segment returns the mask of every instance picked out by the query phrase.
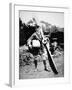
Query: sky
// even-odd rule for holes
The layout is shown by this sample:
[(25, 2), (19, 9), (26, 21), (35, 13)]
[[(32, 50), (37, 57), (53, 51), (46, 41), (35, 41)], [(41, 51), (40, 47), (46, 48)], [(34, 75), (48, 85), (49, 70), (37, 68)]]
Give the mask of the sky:
[(32, 20), (30, 19), (34, 17), (37, 21), (37, 22), (44, 21), (45, 21), (53, 25), (55, 25), (59, 27), (64, 27), (64, 13), (62, 12), (41, 12), (27, 11), (19, 11), (19, 17), (21, 18), (22, 22), (26, 23), (30, 20)]

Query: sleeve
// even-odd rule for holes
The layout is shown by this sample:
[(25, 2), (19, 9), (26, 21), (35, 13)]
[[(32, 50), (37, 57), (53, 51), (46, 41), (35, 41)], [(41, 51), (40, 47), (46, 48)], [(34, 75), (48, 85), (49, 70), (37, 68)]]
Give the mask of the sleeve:
[(30, 47), (32, 47), (32, 44), (31, 44), (33, 37), (35, 34), (35, 32), (27, 41), (27, 45)]

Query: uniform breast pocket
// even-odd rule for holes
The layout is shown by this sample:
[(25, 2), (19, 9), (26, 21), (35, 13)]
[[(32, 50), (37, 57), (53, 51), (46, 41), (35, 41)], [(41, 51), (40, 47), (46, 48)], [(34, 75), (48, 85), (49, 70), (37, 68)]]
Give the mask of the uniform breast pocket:
[(40, 47), (40, 41), (38, 40), (33, 40), (32, 42), (32, 46), (35, 47)]

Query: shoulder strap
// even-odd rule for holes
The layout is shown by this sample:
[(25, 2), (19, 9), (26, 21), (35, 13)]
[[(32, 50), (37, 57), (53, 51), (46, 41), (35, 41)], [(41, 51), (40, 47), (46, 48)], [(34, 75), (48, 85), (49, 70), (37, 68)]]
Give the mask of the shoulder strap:
[(36, 35), (39, 41), (41, 41), (41, 35), (36, 32)]

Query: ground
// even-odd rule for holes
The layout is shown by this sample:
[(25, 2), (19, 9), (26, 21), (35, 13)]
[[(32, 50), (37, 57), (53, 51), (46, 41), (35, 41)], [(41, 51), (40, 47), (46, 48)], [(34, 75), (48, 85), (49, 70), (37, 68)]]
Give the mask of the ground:
[(41, 78), (49, 78), (60, 77), (64, 77), (64, 56), (63, 52), (59, 55), (53, 56), (53, 59), (57, 69), (58, 73), (58, 75), (55, 75), (50, 67), (48, 60), (46, 60), (47, 64), (47, 67), (49, 71), (45, 71), (44, 68), (43, 62), (38, 62), (38, 69), (39, 70), (35, 71), (35, 67), (33, 63), (30, 65), (20, 66), (19, 69), (19, 79), (28, 79)]

